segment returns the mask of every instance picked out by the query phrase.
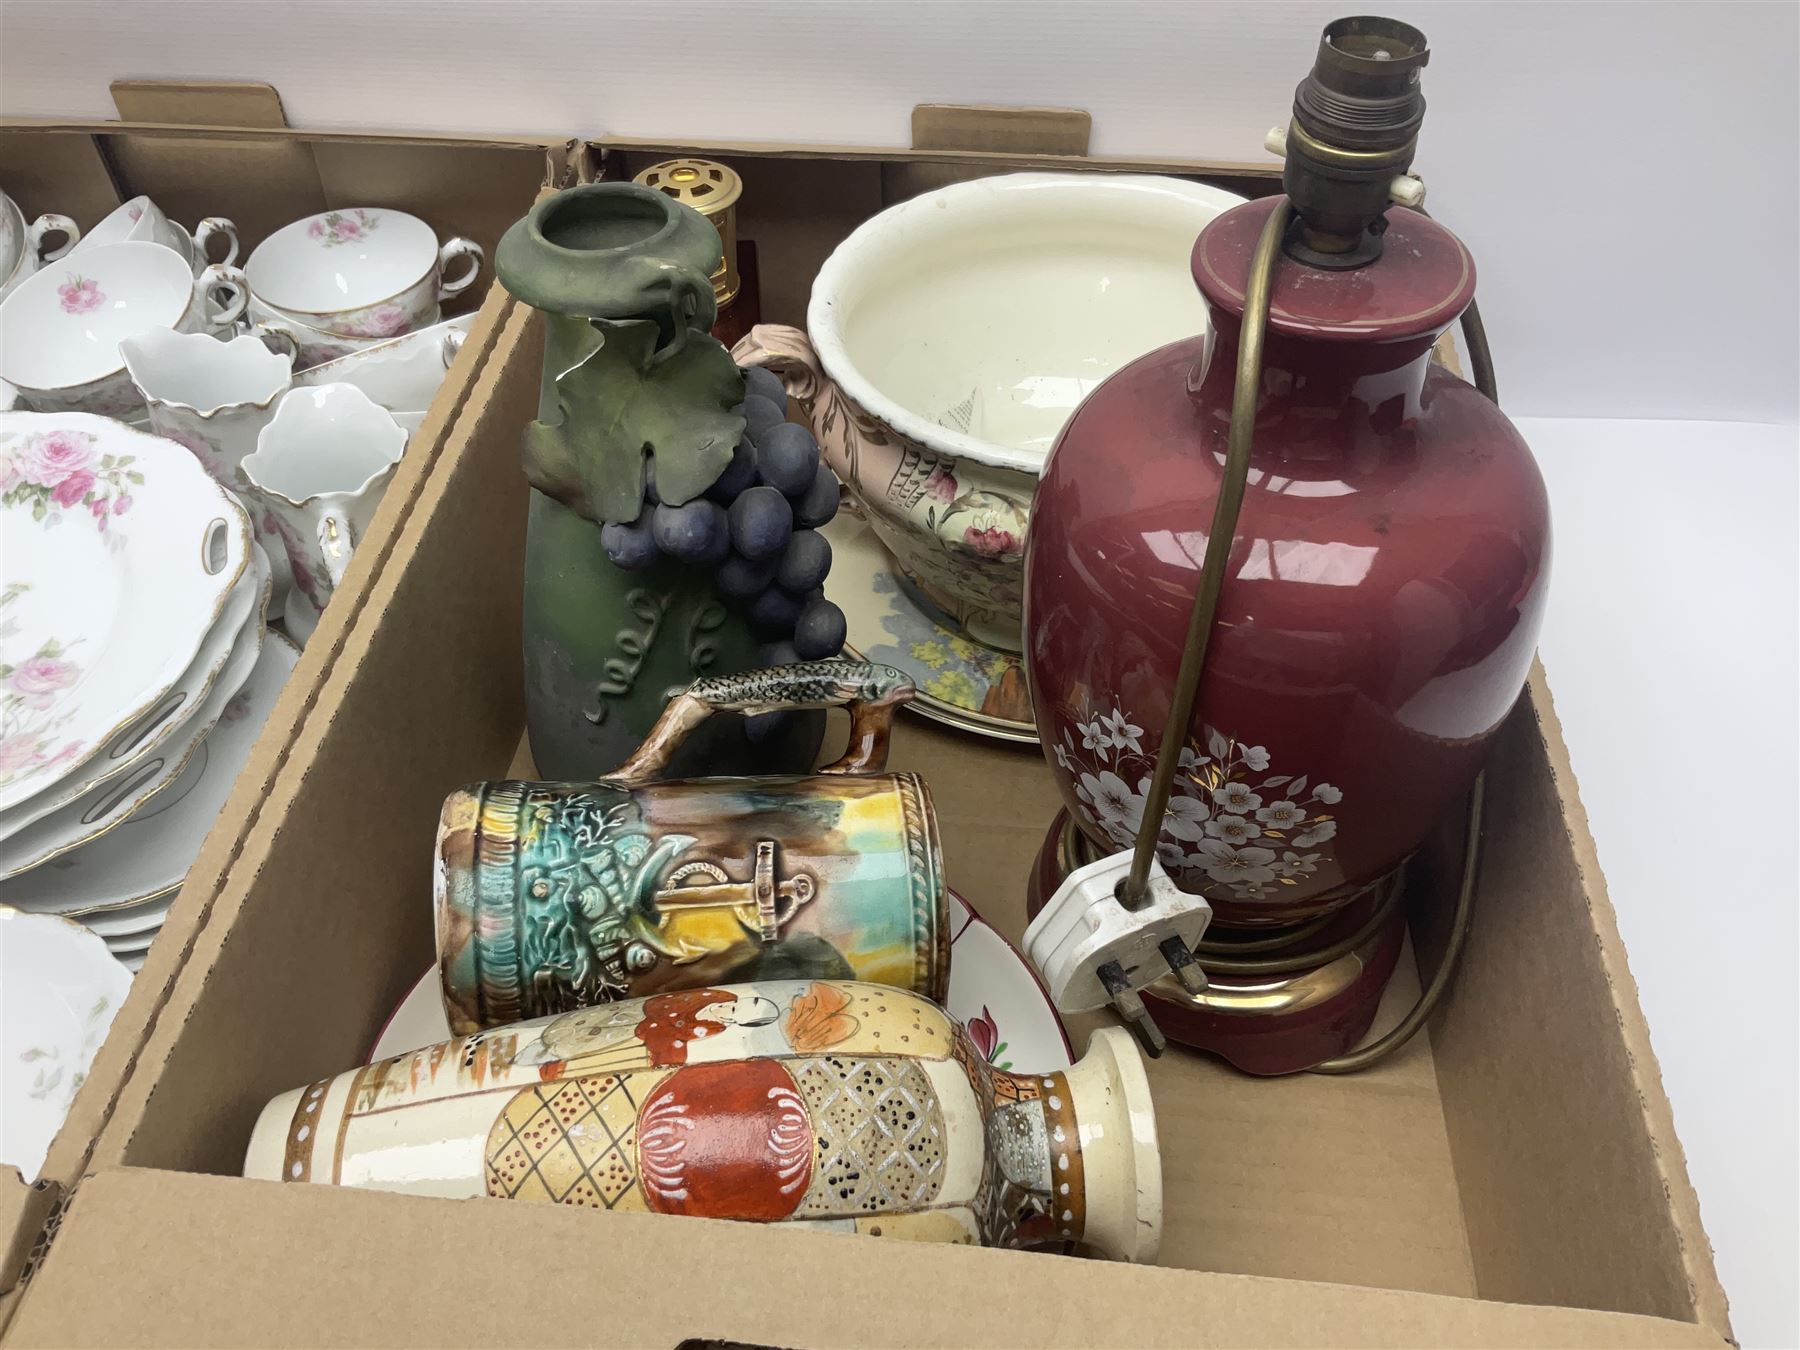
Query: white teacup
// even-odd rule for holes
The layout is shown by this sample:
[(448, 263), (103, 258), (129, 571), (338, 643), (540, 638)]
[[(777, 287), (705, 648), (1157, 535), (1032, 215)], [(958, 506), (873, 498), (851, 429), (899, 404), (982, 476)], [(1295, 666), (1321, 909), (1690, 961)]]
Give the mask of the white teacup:
[[(81, 239), (80, 227), (67, 217), (55, 214), (41, 215), (28, 226), (20, 209), (9, 196), (0, 191), (0, 297), (4, 297), (18, 284), (45, 264), (59, 259), (69, 252)], [(41, 247), (45, 236), (61, 232), (66, 237), (61, 244), (46, 251)]]
[(48, 264), (0, 302), (0, 377), (18, 388), (23, 402), (39, 412), (80, 411), (131, 420), (145, 415), (145, 402), (131, 381), (118, 347), (123, 340), (153, 328), (202, 333), (231, 325), (243, 313), (248, 293), (241, 270), (210, 265), (196, 278), (176, 252), (159, 244), (125, 241)]
[(124, 203), (86, 233), (70, 252), (81, 253), (94, 247), (117, 242), (149, 242), (162, 244), (180, 254), (197, 273), (210, 263), (209, 248), (212, 238), (223, 238), (228, 246), (220, 265), (231, 265), (237, 261), (240, 246), (236, 226), (229, 219), (214, 217), (204, 218), (193, 232), (169, 220), (148, 196), (139, 196)]
[(274, 417), (260, 430), (256, 451), (240, 462), (249, 492), (274, 515), (288, 554), (294, 584), (284, 609), (292, 637), (303, 642), (343, 576), (357, 542), (366, 530), (404, 450), (408, 434), (363, 392), (349, 385), (331, 384), (315, 388), (291, 389), (278, 403)]
[[(254, 296), (277, 316), (332, 334), (355, 339), (386, 339), (438, 322), (440, 302), (467, 290), (479, 273), (484, 255), (478, 244), (456, 237), (440, 248), (436, 236), (426, 223), (406, 213), (384, 209), (357, 208), (324, 212), (287, 225), (260, 243), (244, 265)], [(468, 261), (461, 274), (448, 281), (443, 278), (457, 258)]]
[[(248, 495), (248, 481), (241, 462), (256, 449), (259, 433), (273, 418), (278, 399), (292, 386), (292, 356), (275, 354), (255, 335), (241, 335), (223, 343), (210, 335), (155, 328), (126, 339), (118, 345), (133, 384), (147, 403), (151, 430), (189, 449), (217, 482), (236, 493)], [(285, 541), (273, 512), (255, 508), (250, 513), (271, 563), (272, 583), (268, 613), (278, 616), (292, 581)]]

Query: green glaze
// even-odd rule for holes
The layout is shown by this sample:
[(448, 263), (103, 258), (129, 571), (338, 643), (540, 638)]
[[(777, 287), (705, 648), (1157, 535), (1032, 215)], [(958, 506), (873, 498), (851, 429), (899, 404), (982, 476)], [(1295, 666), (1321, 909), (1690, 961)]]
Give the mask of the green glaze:
[[(721, 256), (718, 232), (702, 215), (662, 194), (629, 184), (594, 184), (548, 196), (508, 230), (495, 253), (498, 277), (513, 295), (545, 313), (545, 362), (538, 417), (523, 434), (523, 461), (532, 488), (525, 574), (524, 630), (528, 732), (536, 765), (546, 775), (573, 780), (595, 778), (616, 768), (646, 735), (671, 693), (701, 676), (753, 668), (759, 643), (746, 622), (720, 602), (706, 571), (669, 561), (645, 572), (625, 572), (605, 559), (600, 524), (634, 519), (641, 509), (646, 462), (654, 455), (659, 493), (672, 505), (700, 496), (725, 468), (743, 429), (743, 378), (725, 349), (706, 331), (717, 315), (709, 276)], [(753, 748), (730, 720), (708, 726), (684, 747), (679, 767), (690, 772), (796, 771), (809, 766), (817, 751), (823, 719), (812, 713), (784, 737)]]

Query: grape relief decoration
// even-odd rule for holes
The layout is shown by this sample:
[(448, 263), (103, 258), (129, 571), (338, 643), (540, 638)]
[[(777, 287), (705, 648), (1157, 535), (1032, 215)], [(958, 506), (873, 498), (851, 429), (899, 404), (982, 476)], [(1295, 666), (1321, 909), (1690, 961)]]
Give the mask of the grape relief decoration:
[[(1332, 846), (1339, 825), (1332, 809), (1343, 799), (1340, 789), (1329, 783), (1277, 772), (1264, 745), (1247, 745), (1217, 728), (1205, 726), (1202, 746), (1183, 745), (1158, 845), (1158, 857), (1174, 881), (1201, 894), (1222, 888), (1239, 900), (1272, 899), (1335, 863)], [(1059, 766), (1071, 776), (1084, 822), (1122, 849), (1131, 848), (1142, 821), (1156, 751), (1143, 746), (1144, 729), (1120, 709), (1088, 706), (1052, 749)]]

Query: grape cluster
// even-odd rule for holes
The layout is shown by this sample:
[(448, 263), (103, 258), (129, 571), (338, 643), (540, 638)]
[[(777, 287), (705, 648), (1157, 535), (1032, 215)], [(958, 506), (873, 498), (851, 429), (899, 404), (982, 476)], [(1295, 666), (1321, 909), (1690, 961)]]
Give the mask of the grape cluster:
[[(654, 456), (647, 465), (644, 506), (635, 520), (602, 526), (602, 545), (609, 560), (622, 569), (643, 570), (667, 558), (711, 570), (720, 597), (743, 613), (766, 642), (759, 654), (764, 666), (839, 656), (846, 636), (846, 616), (822, 592), (832, 562), (829, 542), (816, 531), (834, 517), (840, 500), (837, 478), (821, 460), (816, 441), (806, 427), (787, 420), (787, 395), (779, 379), (761, 367), (745, 368), (746, 397), (739, 409), (747, 425), (728, 466), (702, 497), (679, 505), (663, 503), (656, 490)], [(747, 718), (745, 732), (755, 742), (777, 733), (787, 722), (783, 713)]]

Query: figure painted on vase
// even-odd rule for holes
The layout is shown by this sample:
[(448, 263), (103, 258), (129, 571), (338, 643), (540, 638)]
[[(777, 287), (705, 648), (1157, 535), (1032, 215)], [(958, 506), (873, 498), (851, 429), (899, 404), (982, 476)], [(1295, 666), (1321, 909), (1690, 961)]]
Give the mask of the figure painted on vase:
[(815, 1226), (881, 1236), (1013, 1246), (1085, 1242), (1122, 1259), (1148, 1259), (1160, 1220), (1160, 1193), (1147, 1084), (1128, 1037), (1103, 1031), (1075, 1068), (1034, 1076), (994, 1070), (950, 1017), (924, 998), (887, 987), (836, 981), (773, 981), (686, 991), (571, 1013), (429, 1047), (285, 1095), (266, 1108), (253, 1139), (245, 1174), (456, 1196), (484, 1195), (543, 1203)]

